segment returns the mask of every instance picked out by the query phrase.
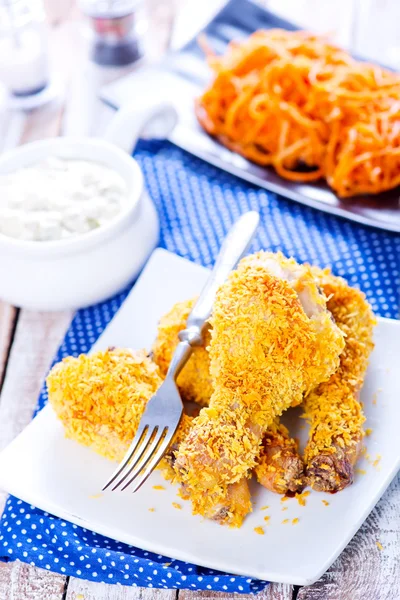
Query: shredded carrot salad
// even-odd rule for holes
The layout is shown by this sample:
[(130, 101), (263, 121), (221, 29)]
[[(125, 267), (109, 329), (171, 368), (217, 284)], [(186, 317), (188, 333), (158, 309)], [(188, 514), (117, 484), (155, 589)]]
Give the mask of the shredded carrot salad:
[(215, 74), (214, 80), (196, 104), (197, 117), (208, 133), (217, 137), (226, 146), (260, 165), (272, 165), (281, 177), (300, 182), (310, 182), (324, 178), (337, 194), (343, 198), (361, 194), (375, 194), (400, 185), (400, 76), (380, 67), (355, 60), (347, 53), (329, 43), (326, 39), (303, 31), (292, 32), (276, 29), (256, 32), (243, 42), (230, 44), (224, 56), (217, 56), (203, 43), (210, 66)]

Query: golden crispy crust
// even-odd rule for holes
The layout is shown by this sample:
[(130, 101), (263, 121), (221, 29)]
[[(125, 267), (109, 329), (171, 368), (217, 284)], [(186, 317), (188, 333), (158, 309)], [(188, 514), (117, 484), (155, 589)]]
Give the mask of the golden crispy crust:
[(122, 459), (134, 436), (142, 414), (147, 402), (162, 382), (157, 366), (147, 356), (145, 350), (133, 351), (125, 349), (114, 349), (89, 355), (81, 355), (77, 358), (68, 357), (53, 367), (46, 380), (49, 394), (49, 400), (57, 415), (63, 423), (66, 435), (89, 447), (109, 459), (118, 461)]
[[(54, 366), (47, 378), (47, 383), (50, 403), (63, 424), (67, 436), (89, 447), (106, 458), (117, 461), (121, 461), (135, 434), (145, 406), (162, 381), (158, 368), (147, 356), (145, 351), (133, 351), (125, 349), (114, 349), (88, 355), (81, 355), (77, 358), (69, 357)], [(234, 526), (239, 525), (247, 513), (251, 511), (251, 501), (247, 483), (245, 479), (240, 485), (227, 487), (225, 497), (218, 497), (214, 502), (210, 499), (207, 516), (223, 524)], [(167, 480), (177, 481), (177, 475), (173, 468), (177, 449), (190, 430), (193, 418), (184, 414), (172, 445), (159, 466)]]
[(321, 384), (306, 397), (304, 406), (305, 414), (311, 425), (309, 441), (305, 450), (305, 459), (307, 467), (307, 477), (310, 484), (314, 489), (322, 491), (338, 491), (352, 483), (354, 472), (353, 468), (362, 448), (363, 430), (362, 426), (365, 419), (358, 397), (358, 393), (362, 386), (370, 354), (373, 348), (372, 333), (376, 321), (364, 294), (348, 285), (344, 279), (334, 276), (327, 270), (313, 268), (313, 272), (328, 299), (328, 306), (337, 324), (345, 335), (345, 348), (341, 355), (339, 368), (328, 381)]
[[(210, 340), (209, 331), (204, 332), (204, 342), (202, 346), (195, 347), (192, 354), (178, 378), (177, 383), (183, 400), (195, 402), (202, 406), (207, 406), (212, 393), (212, 383), (209, 368), (209, 357), (206, 349)], [(192, 308), (194, 299), (174, 304), (171, 310), (160, 319), (157, 336), (152, 348), (154, 362), (159, 366), (162, 376), (166, 375), (174, 351), (179, 341), (178, 333), (185, 328), (187, 319)]]
[(258, 482), (270, 491), (281, 494), (300, 492), (305, 487), (304, 466), (302, 459), (299, 454), (297, 442), (291, 438), (287, 429), (277, 418), (274, 423), (269, 427), (263, 438), (260, 456), (255, 471)]
[[(215, 387), (208, 408), (202, 409), (187, 437), (180, 446), (175, 466), (185, 485), (186, 492), (191, 498), (195, 512), (203, 514), (209, 497), (225, 493), (227, 485), (240, 481), (256, 464), (263, 434), (278, 416), (292, 404), (294, 398), (300, 398), (317, 383), (327, 379), (337, 367), (340, 353), (344, 344), (342, 335), (332, 321), (325, 307), (325, 300), (318, 290), (310, 270), (281, 255), (260, 252), (242, 261), (218, 292), (213, 312), (210, 349), (211, 373)], [(291, 283), (271, 274), (271, 261), (277, 261), (282, 268), (292, 269), (300, 273)], [(307, 291), (318, 310), (318, 316), (307, 317), (299, 298), (299, 293)]]
[[(147, 403), (162, 382), (158, 367), (153, 363), (144, 350), (136, 351), (118, 348), (86, 355), (82, 354), (77, 358), (69, 357), (54, 366), (46, 379), (50, 403), (63, 424), (67, 437), (89, 447), (96, 452), (107, 458), (118, 462), (122, 460), (137, 430), (142, 414)], [(189, 431), (193, 418), (184, 414), (170, 450), (159, 465), (166, 479), (176, 479), (176, 474), (173, 469), (175, 452)]]
[[(231, 527), (240, 527), (244, 519), (252, 510), (252, 505), (250, 492), (247, 478), (245, 477), (239, 481), (214, 490), (206, 495), (201, 503), (193, 503), (193, 514), (200, 514), (204, 517), (215, 521), (222, 525), (227, 525)], [(189, 488), (184, 484), (180, 488), (179, 495), (185, 500), (192, 499)]]
[[(303, 463), (298, 451), (296, 442), (290, 438), (288, 431), (277, 419), (267, 431), (263, 440), (261, 454), (255, 472), (260, 484), (273, 492), (284, 494), (289, 491), (293, 492), (301, 490), (303, 486)], [(209, 354), (205, 349), (209, 343), (210, 334), (207, 330), (206, 339), (201, 348), (196, 348), (194, 354), (181, 373), (178, 381), (181, 393), (184, 399), (196, 402), (203, 406), (208, 406), (213, 389), (211, 383)], [(157, 338), (153, 346), (153, 358), (159, 366), (162, 373), (166, 373), (174, 350), (179, 341), (178, 333), (185, 328), (187, 319), (193, 304), (193, 300), (187, 300), (176, 304), (160, 321)]]
[[(276, 417), (306, 394), (306, 413), (311, 422), (311, 432), (305, 455), (308, 480), (315, 489), (340, 490), (352, 480), (353, 468), (361, 446), (363, 414), (356, 396), (362, 383), (372, 345), (373, 315), (362, 294), (348, 286), (345, 281), (319, 269), (299, 266), (292, 260), (267, 253), (259, 253), (245, 259), (218, 293), (212, 323), (209, 353), (200, 347), (191, 364), (185, 367), (178, 382), (185, 398), (206, 404), (212, 391), (210, 406), (202, 410), (196, 419), (184, 415), (170, 451), (160, 465), (166, 478), (182, 483), (181, 496), (192, 499), (193, 511), (224, 524), (239, 526), (252, 506), (246, 477), (254, 466), (259, 481), (269, 489), (281, 493), (300, 490), (303, 483), (301, 462), (296, 444)], [(48, 377), (49, 399), (64, 425), (67, 435), (111, 459), (120, 460), (133, 438), (145, 406), (160, 384), (167, 369), (179, 332), (183, 327), (192, 305), (191, 301), (175, 306), (160, 322), (159, 334), (153, 350), (160, 369), (146, 356), (146, 352), (116, 349), (77, 358), (69, 358), (54, 367)], [(289, 282), (276, 275), (271, 260), (278, 263), (279, 269), (296, 270)], [(328, 298), (328, 305), (338, 325), (333, 323), (327, 311), (325, 297), (318, 292), (316, 280)], [(343, 334), (347, 336), (338, 372), (339, 355), (344, 345)]]

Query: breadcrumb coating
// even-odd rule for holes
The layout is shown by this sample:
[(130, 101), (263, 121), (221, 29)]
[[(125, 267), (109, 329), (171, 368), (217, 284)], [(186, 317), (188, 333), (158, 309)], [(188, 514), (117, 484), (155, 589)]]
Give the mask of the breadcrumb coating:
[[(206, 348), (210, 341), (210, 332), (206, 329), (203, 335), (204, 339), (203, 345), (194, 347), (192, 354), (177, 379), (177, 384), (183, 400), (195, 402), (202, 406), (207, 406), (213, 390), (209, 367), (209, 358)], [(178, 333), (185, 328), (187, 319), (194, 303), (194, 298), (174, 305), (171, 310), (160, 319), (157, 337), (152, 348), (153, 360), (159, 367), (161, 374), (165, 377), (175, 349), (179, 341)]]
[(287, 259), (280, 254), (260, 252), (242, 260), (218, 291), (211, 320), (210, 367), (214, 388), (209, 407), (202, 409), (193, 426), (178, 451), (175, 467), (185, 486), (185, 492), (191, 497), (194, 513), (207, 514), (208, 498), (225, 497), (227, 485), (241, 481), (256, 465), (263, 435), (272, 422), (297, 399), (301, 402), (302, 397), (320, 382), (327, 380), (337, 367), (344, 344), (343, 335), (331, 319), (326, 307), (325, 298), (319, 291), (309, 267), (299, 265), (292, 259)]
[[(250, 492), (247, 479), (243, 478), (239, 481), (228, 485), (222, 490), (216, 490), (213, 494), (211, 491), (202, 503), (202, 509), (200, 514), (206, 518), (214, 520), (223, 525), (228, 525), (231, 527), (240, 527), (244, 519), (252, 510), (252, 505)], [(188, 488), (183, 484), (180, 490), (180, 496), (187, 501), (191, 498)], [(199, 511), (193, 510), (193, 514), (199, 514)]]
[(296, 494), (295, 497), (297, 501), (300, 506), (306, 506), (306, 499), (310, 494), (310, 490), (309, 492), (308, 490), (301, 493)]
[(83, 354), (76, 358), (70, 356), (54, 366), (46, 379), (50, 403), (63, 424), (67, 436), (91, 448), (98, 453), (111, 460), (120, 461), (123, 457), (133, 439), (146, 404), (162, 382), (158, 368), (147, 356), (145, 350), (133, 351), (126, 349), (113, 349), (88, 355)]
[[(352, 482), (354, 466), (361, 449), (363, 414), (357, 396), (362, 384), (371, 350), (374, 316), (362, 293), (349, 287), (344, 280), (318, 268), (298, 264), (280, 254), (260, 252), (243, 259), (219, 291), (204, 346), (196, 348), (177, 380), (183, 399), (205, 406), (196, 418), (184, 415), (172, 445), (160, 465), (165, 478), (181, 484), (180, 495), (192, 501), (193, 512), (231, 526), (239, 526), (252, 509), (248, 478), (253, 468), (260, 483), (272, 491), (281, 493), (302, 491), (305, 479), (297, 445), (278, 418), (284, 410), (305, 400), (305, 415), (311, 423), (310, 437), (305, 452), (307, 482), (316, 490), (337, 491)], [(166, 374), (180, 331), (184, 327), (194, 300), (177, 303), (161, 320), (153, 351), (154, 363), (143, 350), (114, 349), (64, 360), (53, 368), (47, 379), (50, 401), (70, 437), (112, 460), (120, 461), (133, 439), (145, 407)]]
[[(134, 351), (129, 349), (116, 348), (77, 357), (67, 357), (53, 367), (46, 379), (50, 403), (63, 424), (66, 436), (90, 448), (108, 459), (120, 462), (123, 458), (136, 433), (145, 406), (158, 388), (162, 381), (157, 365), (148, 357), (145, 350)], [(192, 417), (184, 414), (170, 449), (159, 465), (166, 480), (176, 480), (176, 474), (173, 468), (174, 462), (174, 453), (189, 431), (192, 423)]]
[(345, 336), (345, 348), (341, 355), (339, 368), (327, 382), (322, 383), (306, 397), (304, 406), (305, 414), (311, 425), (309, 440), (305, 450), (305, 460), (307, 467), (307, 478), (313, 488), (320, 491), (338, 491), (352, 483), (354, 475), (354, 466), (360, 454), (364, 434), (362, 426), (365, 420), (358, 395), (362, 386), (370, 354), (373, 348), (372, 333), (376, 321), (372, 311), (362, 292), (350, 287), (344, 279), (334, 276), (327, 270), (323, 270), (313, 267), (313, 272), (328, 299), (328, 306), (337, 324)]
[[(145, 350), (135, 351), (124, 349), (112, 349), (87, 355), (81, 355), (77, 358), (69, 357), (54, 366), (47, 378), (49, 401), (63, 424), (68, 437), (89, 447), (106, 458), (117, 461), (122, 460), (137, 430), (144, 408), (162, 381), (157, 365), (147, 356)], [(222, 524), (237, 526), (251, 510), (251, 499), (246, 479), (240, 484), (228, 487), (224, 498), (218, 497), (215, 504), (210, 499), (208, 518), (212, 518)], [(175, 460), (175, 452), (190, 430), (193, 418), (184, 414), (172, 445), (159, 466), (167, 480), (177, 481), (177, 475), (173, 468)], [(165, 489), (162, 485), (154, 489)]]
[[(277, 419), (267, 431), (264, 438), (259, 463), (255, 472), (260, 484), (273, 492), (283, 494), (289, 491), (295, 492), (303, 488), (303, 474), (304, 468), (302, 459), (299, 454), (296, 442), (290, 438), (288, 430)], [(182, 399), (195, 402), (202, 406), (208, 406), (213, 389), (210, 374), (210, 361), (207, 349), (210, 339), (210, 331), (207, 329), (204, 341), (201, 347), (196, 347), (192, 356), (181, 372), (178, 381)], [(194, 298), (174, 305), (168, 313), (162, 317), (159, 324), (157, 338), (153, 346), (153, 359), (159, 366), (162, 373), (166, 374), (172, 357), (173, 351), (179, 342), (178, 333), (185, 328), (187, 319), (194, 302)]]

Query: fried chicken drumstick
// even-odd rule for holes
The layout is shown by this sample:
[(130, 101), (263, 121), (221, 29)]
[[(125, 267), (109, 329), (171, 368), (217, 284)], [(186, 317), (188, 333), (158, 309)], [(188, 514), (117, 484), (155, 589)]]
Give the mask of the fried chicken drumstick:
[[(260, 484), (273, 492), (281, 494), (299, 491), (304, 487), (304, 465), (298, 451), (298, 445), (290, 436), (287, 428), (276, 419), (268, 429), (263, 439), (259, 463), (254, 470)], [(204, 341), (202, 345), (195, 348), (191, 357), (179, 375), (178, 384), (182, 398), (187, 401), (195, 402), (201, 406), (208, 406), (213, 389), (210, 372), (210, 361), (207, 348), (210, 341), (210, 330), (204, 333)], [(153, 359), (158, 365), (162, 374), (166, 374), (174, 351), (179, 341), (178, 333), (186, 327), (186, 322), (194, 301), (193, 299), (175, 304), (170, 311), (160, 319), (157, 337), (152, 347)]]
[(320, 293), (309, 267), (299, 265), (292, 259), (285, 259), (283, 255), (260, 252), (242, 260), (218, 292), (211, 321), (210, 370), (214, 389), (208, 407), (202, 409), (177, 453), (175, 469), (183, 483), (183, 493), (191, 499), (194, 513), (206, 514), (210, 497), (215, 505), (217, 497), (225, 498), (228, 485), (238, 482), (256, 466), (264, 434), (282, 412), (321, 382), (326, 381), (338, 366), (340, 353), (344, 345), (343, 335), (332, 320), (326, 306), (325, 297)]
[(369, 356), (373, 348), (372, 336), (375, 319), (371, 309), (363, 293), (349, 286), (343, 278), (333, 276), (328, 270), (323, 270), (313, 267), (313, 273), (328, 299), (328, 306), (337, 324), (345, 336), (345, 347), (341, 355), (339, 368), (328, 381), (322, 383), (306, 397), (304, 405), (305, 414), (311, 425), (309, 440), (305, 450), (306, 474), (308, 482), (315, 490), (329, 492), (339, 491), (352, 483), (354, 475), (354, 466), (361, 452), (364, 433), (362, 426), (365, 419), (358, 397), (364, 378), (368, 363)]
[[(352, 288), (342, 279), (315, 267), (301, 266), (279, 254), (260, 252), (243, 260), (219, 291), (212, 318), (203, 346), (196, 348), (178, 378), (178, 385), (183, 398), (205, 407), (195, 419), (185, 414), (173, 443), (160, 465), (165, 478), (181, 483), (181, 495), (192, 500), (194, 512), (228, 525), (239, 526), (252, 507), (247, 480), (252, 469), (261, 484), (271, 491), (282, 493), (299, 491), (304, 486), (303, 467), (297, 445), (278, 418), (285, 409), (304, 401), (305, 413), (311, 424), (310, 437), (305, 451), (306, 479), (315, 490), (338, 491), (352, 482), (354, 465), (361, 449), (363, 416), (358, 397), (372, 347), (373, 314), (362, 293)], [(144, 351), (117, 349), (65, 359), (53, 368), (47, 379), (50, 401), (70, 437), (112, 460), (121, 461), (135, 434), (146, 404), (161, 383), (193, 303), (192, 300), (176, 304), (160, 321), (158, 335), (153, 347), (153, 362)]]
[[(144, 408), (162, 381), (158, 367), (146, 354), (145, 350), (135, 351), (127, 349), (111, 349), (107, 351), (67, 358), (53, 367), (47, 378), (47, 384), (50, 403), (63, 424), (67, 437), (87, 446), (108, 459), (119, 461), (123, 458), (136, 433)], [(240, 524), (245, 516), (251, 511), (251, 500), (247, 480), (228, 487), (225, 498), (219, 498), (215, 505), (210, 501), (207, 517), (223, 524), (233, 525)], [(184, 414), (172, 445), (159, 466), (167, 480), (176, 480), (176, 474), (174, 470), (175, 452), (188, 433), (192, 424), (192, 417)]]

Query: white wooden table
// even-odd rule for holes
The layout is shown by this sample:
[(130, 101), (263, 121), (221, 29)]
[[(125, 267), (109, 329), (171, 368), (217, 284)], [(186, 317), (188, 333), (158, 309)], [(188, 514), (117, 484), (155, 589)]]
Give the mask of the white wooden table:
[[(97, 68), (86, 59), (88, 41), (84, 34), (80, 15), (73, 0), (47, 0), (46, 5), (51, 26), (51, 47), (54, 64), (63, 77), (65, 92), (59, 100), (39, 110), (26, 114), (0, 112), (0, 151), (37, 139), (59, 135), (101, 135), (112, 111), (98, 100), (96, 92), (101, 85), (126, 73), (129, 69), (114, 70)], [(400, 478), (396, 479), (349, 545), (327, 573), (314, 585), (302, 588), (288, 585), (272, 584), (257, 597), (263, 600), (394, 600), (400, 598)], [(0, 301), (0, 449), (7, 445), (29, 422), (46, 372), (72, 317), (70, 311), (50, 314), (18, 309)], [(271, 0), (265, 4), (303, 26), (325, 32), (330, 31), (338, 41), (357, 52), (400, 67), (400, 3), (394, 0)], [(0, 600), (178, 600), (191, 600), (229, 598), (228, 594), (130, 588), (88, 582), (51, 573), (19, 563), (0, 564)], [(154, 60), (169, 46), (181, 43), (217, 9), (222, 0), (147, 0), (150, 9), (149, 56)], [(0, 514), (4, 505), (5, 495), (0, 492)], [(376, 540), (382, 544), (383, 550), (377, 549)]]

